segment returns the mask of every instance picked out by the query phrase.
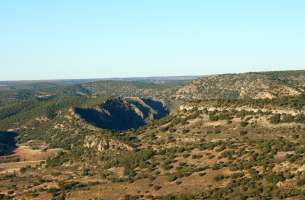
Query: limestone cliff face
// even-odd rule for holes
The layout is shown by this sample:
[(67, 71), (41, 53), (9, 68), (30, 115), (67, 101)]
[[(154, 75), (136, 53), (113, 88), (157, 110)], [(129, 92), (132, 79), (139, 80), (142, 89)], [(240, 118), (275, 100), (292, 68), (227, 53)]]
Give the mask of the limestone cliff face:
[(133, 128), (137, 128), (146, 124), (154, 120), (159, 119), (169, 114), (169, 111), (165, 104), (159, 101), (154, 100), (150, 99), (146, 99), (135, 97), (130, 97), (126, 98), (113, 98), (106, 101), (101, 105), (97, 108), (76, 108), (75, 112), (79, 117), (83, 119), (89, 123), (97, 127), (119, 131), (125, 130)]

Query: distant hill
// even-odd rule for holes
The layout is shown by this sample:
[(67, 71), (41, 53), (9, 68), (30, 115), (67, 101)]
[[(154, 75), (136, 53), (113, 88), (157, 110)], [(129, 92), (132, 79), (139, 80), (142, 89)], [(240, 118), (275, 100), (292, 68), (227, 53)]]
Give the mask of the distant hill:
[(54, 80), (32, 81), (0, 81), (0, 105), (6, 103), (6, 101), (28, 99), (35, 97), (45, 99), (50, 97), (75, 96), (88, 96), (92, 95), (115, 96), (119, 96), (124, 97), (128, 96), (157, 97), (164, 96), (168, 97), (173, 94), (179, 87), (188, 83), (197, 78), (196, 76), (177, 76), (172, 77), (149, 77), (127, 78), (92, 79), (66, 80)]
[(204, 77), (193, 81), (192, 83), (180, 88), (176, 93), (178, 98), (187, 99), (237, 99), (242, 98), (265, 99), (270, 99), (282, 96), (296, 96), (304, 93), (305, 87), (305, 71), (277, 71), (275, 72), (256, 72), (237, 74), (231, 74), (213, 75)]
[(179, 80), (170, 80), (166, 81), (146, 80), (132, 81), (120, 80), (103, 80), (101, 81), (97, 81), (83, 84), (81, 87), (88, 91), (93, 95), (114, 96), (126, 97), (131, 96), (135, 96), (149, 98), (163, 98), (161, 99), (167, 98), (174, 94), (175, 94), (176, 90), (185, 84), (191, 81)]

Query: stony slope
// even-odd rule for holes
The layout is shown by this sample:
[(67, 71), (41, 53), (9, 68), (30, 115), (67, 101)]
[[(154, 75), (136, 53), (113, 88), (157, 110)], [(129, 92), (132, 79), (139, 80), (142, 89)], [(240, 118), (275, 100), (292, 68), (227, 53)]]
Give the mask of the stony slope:
[(181, 88), (177, 92), (177, 98), (190, 99), (235, 99), (240, 98), (269, 99), (281, 96), (296, 96), (304, 93), (305, 87), (305, 71), (280, 71), (276, 72), (262, 72), (254, 73), (232, 74), (214, 75), (205, 77), (198, 79), (187, 85)]

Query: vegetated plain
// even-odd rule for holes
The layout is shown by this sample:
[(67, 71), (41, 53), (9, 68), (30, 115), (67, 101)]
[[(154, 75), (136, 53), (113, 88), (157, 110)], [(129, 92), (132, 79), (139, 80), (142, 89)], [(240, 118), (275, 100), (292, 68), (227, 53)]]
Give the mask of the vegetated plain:
[[(282, 71), (208, 76), (192, 80), (182, 79), (101, 80), (89, 80), (57, 82), (0, 83), (0, 184), (0, 199), (181, 199), (305, 199), (305, 107), (305, 71)], [(110, 119), (111, 123), (120, 122), (124, 128), (118, 130), (110, 126), (99, 126), (78, 112), (78, 109), (98, 113), (93, 121), (98, 122)], [(157, 118), (161, 104), (165, 106), (169, 113)], [(129, 119), (140, 123), (132, 128), (125, 126)]]

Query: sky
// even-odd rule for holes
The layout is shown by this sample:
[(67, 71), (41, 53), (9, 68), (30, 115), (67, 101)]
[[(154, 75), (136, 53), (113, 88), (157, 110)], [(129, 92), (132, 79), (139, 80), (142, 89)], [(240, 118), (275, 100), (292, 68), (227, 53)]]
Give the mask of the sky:
[(237, 0), (131, 0), (44, 0), (0, 0), (0, 80), (20, 80), (65, 79), (119, 77), (160, 76), (187, 75), (200, 75), (257, 71), (305, 69), (305, 0), (257, 0), (253, 1)]

